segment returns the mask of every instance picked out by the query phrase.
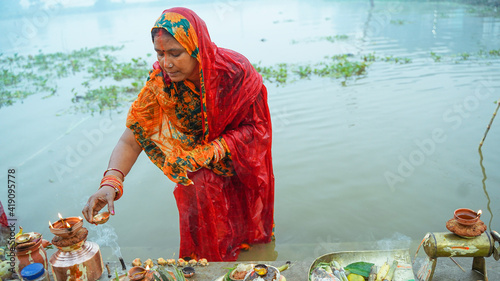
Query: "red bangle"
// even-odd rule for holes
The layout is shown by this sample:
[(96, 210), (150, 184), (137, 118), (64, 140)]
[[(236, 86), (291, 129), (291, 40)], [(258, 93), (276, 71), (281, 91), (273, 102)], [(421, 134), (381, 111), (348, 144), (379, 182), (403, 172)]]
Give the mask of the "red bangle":
[(105, 176), (101, 181), (100, 187), (98, 188), (102, 188), (103, 186), (107, 186), (112, 187), (115, 191), (115, 196), (114, 200), (116, 201), (116, 200), (120, 199), (123, 194), (123, 185), (121, 179), (120, 180), (117, 176), (111, 175), (107, 176)]
[(122, 176), (123, 177), (123, 181), (124, 181), (125, 177), (124, 173), (120, 170), (116, 168), (109, 168), (104, 172), (103, 177), (106, 176), (107, 172), (111, 171), (115, 171), (119, 172)]
[(99, 189), (105, 186), (107, 186), (112, 187), (115, 191), (115, 196), (114, 201), (120, 199), (123, 194), (123, 188), (120, 186), (115, 186), (111, 184), (105, 183), (100, 185)]
[(121, 198), (122, 194), (123, 196), (123, 191), (120, 187), (116, 187), (110, 184), (104, 183), (106, 184), (103, 184), (99, 187), (101, 188), (105, 186), (107, 186), (112, 187), (115, 191), (115, 196), (114, 201), (116, 201)]

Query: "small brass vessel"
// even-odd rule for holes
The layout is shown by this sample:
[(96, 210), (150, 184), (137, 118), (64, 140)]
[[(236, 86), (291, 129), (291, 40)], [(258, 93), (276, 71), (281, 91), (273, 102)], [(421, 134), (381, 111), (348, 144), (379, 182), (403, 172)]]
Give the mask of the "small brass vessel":
[(32, 237), (31, 236), (30, 234), (22, 234), (15, 238), (15, 242), (18, 244), (20, 244), (25, 243), (30, 241)]
[(93, 222), (97, 224), (103, 224), (107, 222), (109, 220), (110, 214), (109, 212), (103, 212), (98, 214), (93, 217)]

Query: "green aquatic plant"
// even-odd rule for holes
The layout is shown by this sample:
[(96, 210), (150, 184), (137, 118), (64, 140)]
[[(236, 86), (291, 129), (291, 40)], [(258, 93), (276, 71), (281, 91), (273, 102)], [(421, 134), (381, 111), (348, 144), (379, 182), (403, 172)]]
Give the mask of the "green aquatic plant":
[(410, 63), (412, 62), (410, 58), (403, 58), (395, 57), (391, 55), (392, 56), (387, 56), (381, 59), (383, 61), (388, 62), (392, 62), (401, 64), (405, 64)]
[[(123, 105), (125, 101), (129, 101), (130, 97), (138, 93), (146, 78), (149, 70), (144, 59), (140, 58), (134, 58), (127, 62), (120, 62), (112, 53), (121, 50), (124, 46), (104, 46), (93, 48), (84, 48), (67, 53), (60, 52), (45, 54), (40, 51), (36, 54), (23, 56), (16, 53), (10, 57), (0, 53), (0, 72), (2, 76), (0, 80), (0, 86), (2, 90), (0, 100), (0, 107), (11, 105), (37, 93), (43, 94), (42, 98), (47, 98), (57, 93), (59, 79), (80, 73), (84, 73), (84, 81), (80, 83), (85, 91), (80, 95), (76, 89), (72, 90), (74, 105), (76, 110), (94, 113), (117, 108)], [(112, 79), (114, 86), (102, 86), (101, 81)], [(121, 81), (125, 83), (116, 83)]]
[(313, 69), (315, 74), (321, 77), (343, 78), (346, 79), (355, 76), (360, 76), (366, 74), (366, 67), (370, 64), (362, 60), (361, 62), (348, 60), (346, 56), (338, 57), (340, 56), (333, 56), (330, 61), (320, 63), (317, 68)]
[[(500, 56), (500, 49), (487, 50), (481, 49), (475, 53), (468, 52), (464, 52), (456, 54), (452, 54), (447, 56), (439, 55), (434, 52), (430, 52), (430, 55), (434, 62), (450, 62), (459, 63), (462, 61), (485, 59), (494, 59)], [(487, 61), (487, 64), (492, 63)]]
[(346, 35), (337, 35), (333, 36), (329, 36), (320, 38), (323, 39), (323, 38), (328, 41), (330, 42), (334, 42), (342, 40), (347, 40), (349, 37)]
[(291, 44), (294, 44), (306, 42), (310, 42), (325, 41), (325, 40), (333, 43), (334, 42), (350, 39), (348, 35), (334, 35), (332, 36), (327, 36), (311, 38), (304, 39), (300, 40), (292, 39)]
[(437, 55), (435, 52), (430, 52), (431, 58), (436, 62), (437, 62), (441, 61), (442, 56)]
[(310, 77), (312, 73), (312, 69), (311, 66), (307, 65), (306, 66), (300, 65), (299, 65), (297, 69), (293, 71), (295, 73), (299, 75), (299, 78), (308, 78)]
[[(471, 6), (466, 9), (466, 12), (472, 14), (482, 17), (500, 17), (500, 12), (498, 9), (498, 7), (494, 8), (487, 6)], [(497, 5), (499, 5), (499, 4), (497, 1)]]
[(273, 83), (277, 83), (278, 85), (282, 85), (286, 83), (288, 80), (288, 64), (284, 63), (277, 64), (276, 66), (261, 66), (259, 61), (259, 63), (257, 64), (253, 64), (254, 68), (262, 75), (264, 81), (267, 81)]
[(260, 62), (254, 65), (255, 69), (260, 73), (266, 82), (275, 83), (280, 87), (286, 83), (300, 79), (309, 79), (313, 76), (337, 79), (342, 79), (341, 84), (345, 86), (348, 80), (353, 78), (357, 79), (366, 75), (368, 67), (373, 63), (377, 61), (386, 62), (391, 62), (400, 64), (411, 63), (411, 58), (403, 58), (391, 56), (383, 57), (376, 56), (374, 52), (358, 57), (352, 54), (343, 54), (328, 56), (321, 62), (312, 64), (286, 64), (282, 63), (274, 66), (262, 66)]
[(459, 58), (460, 56), (462, 60), (468, 60), (470, 58), (470, 54), (466, 52), (459, 54)]
[(294, 78), (303, 79), (307, 79), (314, 75), (320, 77), (328, 77), (336, 79), (340, 78), (344, 78), (344, 85), (346, 80), (352, 77), (357, 77), (365, 75), (366, 69), (370, 63), (363, 61), (357, 61), (349, 60), (350, 55), (335, 55), (330, 57), (326, 57), (324, 61), (314, 64), (291, 64), (281, 63), (274, 66), (263, 66), (260, 64), (254, 64), (255, 69), (261, 74), (264, 80), (271, 83), (275, 83), (280, 86), (285, 84), (290, 81), (290, 74), (294, 74)]
[(7, 106), (12, 105), (18, 100), (22, 100), (34, 93), (30, 92), (21, 90), (11, 90), (1, 89), (0, 92), (0, 108), (3, 106)]
[(372, 53), (368, 54), (362, 56), (363, 61), (368, 62), (373, 62), (377, 60), (377, 58), (375, 54), (376, 53)]
[(390, 20), (390, 24), (397, 25), (403, 25), (407, 23), (408, 23), (408, 21), (402, 20)]
[(495, 49), (497, 50), (491, 50), (487, 53), (491, 56), (500, 56), (500, 49)]
[[(72, 105), (66, 112), (79, 112), (100, 113), (111, 110), (120, 110), (129, 104), (138, 94), (146, 81), (150, 67), (146, 59), (140, 57), (123, 60), (115, 53), (124, 47), (103, 46), (94, 48), (84, 48), (67, 53), (59, 52), (45, 54), (40, 51), (34, 54), (26, 55), (15, 54), (8, 56), (0, 52), (0, 107), (10, 106), (34, 94), (40, 94), (43, 99), (59, 94), (58, 85), (63, 78), (73, 76), (71, 82), (74, 86), (70, 93)], [(413, 62), (410, 58), (396, 57), (392, 55), (378, 56), (374, 52), (362, 55), (342, 54), (329, 56), (319, 62), (305, 63), (280, 63), (269, 66), (262, 65), (262, 63), (254, 64), (255, 69), (261, 74), (265, 82), (282, 86), (286, 85), (300, 79), (309, 79), (313, 77), (321, 77), (342, 80), (341, 85), (346, 85), (348, 80), (361, 78), (367, 75), (369, 66), (374, 63), (389, 63), (404, 64)], [(463, 53), (446, 56), (438, 55), (434, 52), (430, 52), (431, 58), (436, 62), (445, 60), (455, 62), (477, 58), (487, 58), (494, 59), (500, 56), (500, 49), (482, 50), (476, 53)], [(320, 40), (327, 40), (331, 41), (348, 39), (347, 35), (321, 37)], [(153, 56), (148, 52), (147, 57)]]

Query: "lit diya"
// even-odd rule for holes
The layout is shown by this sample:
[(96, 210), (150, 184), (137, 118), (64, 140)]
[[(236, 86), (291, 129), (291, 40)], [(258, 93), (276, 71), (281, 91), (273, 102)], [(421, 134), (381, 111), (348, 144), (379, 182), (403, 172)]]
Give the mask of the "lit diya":
[(50, 230), (54, 235), (66, 238), (73, 236), (78, 230), (82, 228), (83, 224), (83, 219), (80, 217), (74, 217), (62, 218), (61, 214), (59, 213), (58, 215), (60, 219), (54, 223), (49, 222), (49, 228)]

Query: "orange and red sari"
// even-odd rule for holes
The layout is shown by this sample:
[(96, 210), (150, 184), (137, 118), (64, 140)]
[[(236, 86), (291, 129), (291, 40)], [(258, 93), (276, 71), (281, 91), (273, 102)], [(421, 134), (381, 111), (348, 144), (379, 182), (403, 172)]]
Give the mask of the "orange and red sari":
[(187, 151), (221, 137), (227, 150), (224, 158), (188, 175), (194, 184), (185, 186), (177, 183), (174, 191), (180, 218), (180, 257), (206, 258), (211, 261), (232, 261), (237, 259), (242, 244), (266, 243), (271, 241), (273, 226), (274, 194), (274, 179), (271, 152), (272, 129), (267, 100), (267, 91), (260, 76), (245, 57), (233, 51), (217, 47), (210, 39), (205, 22), (190, 10), (183, 8), (173, 8), (163, 12), (153, 28), (165, 28), (200, 64), (200, 90), (188, 81), (172, 82), (156, 63), (145, 86), (130, 109), (126, 124), (134, 133), (136, 139), (153, 163), (162, 169), (173, 150), (180, 149)]

